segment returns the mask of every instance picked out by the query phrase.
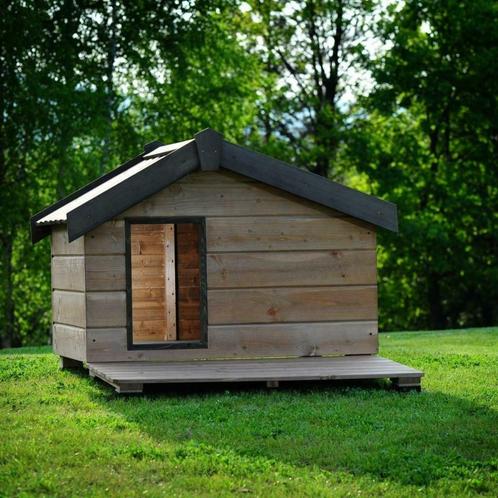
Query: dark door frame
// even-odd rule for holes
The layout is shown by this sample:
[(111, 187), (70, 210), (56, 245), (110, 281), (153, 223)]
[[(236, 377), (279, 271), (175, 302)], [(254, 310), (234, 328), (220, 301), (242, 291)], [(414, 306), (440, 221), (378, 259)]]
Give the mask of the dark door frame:
[[(204, 217), (179, 217), (134, 217), (125, 219), (125, 261), (126, 283), (126, 306), (127, 328), (127, 350), (187, 349), (208, 348), (208, 322), (207, 299), (207, 274), (206, 251), (206, 223)], [(181, 340), (134, 344), (133, 337), (132, 294), (131, 267), (131, 231), (130, 226), (133, 224), (180, 224), (183, 223), (191, 223), (199, 225), (200, 289), (200, 312), (201, 334), (200, 340), (185, 341)]]

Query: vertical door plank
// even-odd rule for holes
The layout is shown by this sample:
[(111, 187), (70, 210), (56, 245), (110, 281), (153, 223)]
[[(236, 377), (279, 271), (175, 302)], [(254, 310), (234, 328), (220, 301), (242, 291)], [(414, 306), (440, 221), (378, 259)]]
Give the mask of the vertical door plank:
[(133, 336), (134, 341), (152, 341), (157, 342), (165, 339), (166, 324), (165, 269), (165, 224), (131, 224), (132, 294)]
[(178, 340), (200, 340), (201, 336), (200, 307), (200, 261), (199, 244), (200, 238), (199, 229), (199, 225), (194, 223), (182, 223), (177, 225), (177, 258), (178, 300)]
[(166, 326), (164, 340), (177, 340), (176, 299), (176, 277), (175, 246), (175, 224), (165, 224), (165, 240), (164, 244), (165, 264), (165, 304)]

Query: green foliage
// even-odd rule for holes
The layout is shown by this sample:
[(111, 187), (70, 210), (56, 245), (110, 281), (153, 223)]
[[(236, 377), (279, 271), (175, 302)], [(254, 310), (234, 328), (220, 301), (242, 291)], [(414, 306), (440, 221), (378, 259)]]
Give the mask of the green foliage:
[(372, 64), (377, 85), (369, 99), (363, 102), (369, 115), (366, 119), (356, 121), (348, 138), (350, 156), (358, 170), (366, 174), (372, 182), (372, 191), (398, 204), (400, 215), (400, 237), (381, 233), (381, 294), (382, 326), (386, 329), (465, 326), (470, 324), (489, 325), (498, 321), (497, 255), (498, 251), (498, 144), (497, 138), (498, 94), (498, 68), (490, 61), (498, 59), (498, 11), (496, 1), (456, 2), (410, 1), (386, 19), (380, 28), (382, 35), (393, 45), (384, 57)]
[(363, 60), (366, 54), (364, 44), (368, 38), (373, 10), (378, 2), (370, 0), (334, 0), (287, 2), (257, 1), (247, 2), (251, 7), (249, 13), (254, 41), (253, 49), (262, 60), (262, 84), (258, 106), (258, 118), (250, 137), (251, 143), (267, 153), (299, 164), (322, 176), (341, 178), (344, 172), (337, 157), (340, 152), (349, 113), (345, 95), (354, 93), (357, 82), (351, 81), (350, 75), (361, 70)]
[(29, 243), (29, 216), (136, 154), (148, 142), (157, 138), (167, 142), (185, 139), (208, 125), (219, 129), (229, 138), (240, 140), (244, 128), (254, 120), (258, 61), (237, 42), (237, 19), (232, 2), (217, 2), (120, 2), (115, 0), (93, 3), (60, 1), (45, 2), (12, 2), (3, 10), (0, 22), (0, 63), (0, 187), (2, 191), (0, 227), (0, 301), (1, 305), (0, 346), (41, 343), (48, 341), (50, 317), (50, 259), (47, 241), (33, 248)]
[[(498, 139), (498, 68), (498, 9), (496, 1), (480, 0), (474, 2), (415, 0), (388, 4), (371, 0), (331, 0), (288, 2), (223, 0), (166, 2), (105, 0), (101, 2), (17, 1), (7, 3), (0, 20), (0, 347), (49, 341), (50, 307), (49, 243), (30, 246), (28, 226), (30, 215), (133, 156), (150, 140), (175, 141), (184, 139), (208, 125), (220, 131), (228, 138), (398, 203), (401, 235), (379, 233), (381, 327), (385, 330), (496, 324), (498, 317)], [(369, 49), (374, 41), (384, 43), (380, 55)], [(370, 73), (373, 88), (364, 85)]]
[(389, 389), (385, 382), (345, 383), (304, 383), (273, 391), (254, 386), (193, 387), (189, 389), (158, 389), (142, 396), (120, 396), (113, 393), (112, 388), (84, 374), (57, 370), (57, 359), (45, 348), (1, 351), (0, 360), (0, 488), (5, 496), (49, 495), (54, 496), (225, 496), (248, 494), (259, 496), (428, 496), (496, 496), (498, 491), (497, 428), (498, 391), (495, 380), (498, 374), (498, 329), (381, 334), (381, 354), (425, 371), (422, 393), (401, 394)]

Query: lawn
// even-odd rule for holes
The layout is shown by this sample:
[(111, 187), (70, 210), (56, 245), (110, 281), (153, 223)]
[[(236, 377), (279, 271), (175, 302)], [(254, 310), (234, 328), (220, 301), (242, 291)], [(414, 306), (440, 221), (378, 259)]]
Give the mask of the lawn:
[(119, 396), (104, 384), (81, 373), (59, 372), (57, 359), (47, 347), (0, 351), (0, 496), (214, 496), (315, 496), (498, 496), (498, 328), (442, 332), (393, 333), (381, 335), (381, 354), (424, 371), (423, 392), (402, 394), (389, 389), (388, 382), (342, 383), (307, 383), (270, 391), (258, 386), (202, 387), (182, 391), (166, 388), (140, 396)]

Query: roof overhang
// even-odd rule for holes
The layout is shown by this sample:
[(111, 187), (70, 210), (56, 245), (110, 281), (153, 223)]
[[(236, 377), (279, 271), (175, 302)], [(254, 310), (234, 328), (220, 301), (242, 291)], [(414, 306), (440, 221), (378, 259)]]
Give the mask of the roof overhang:
[(167, 145), (155, 141), (147, 145), (143, 153), (33, 216), (31, 220), (32, 240), (34, 244), (50, 233), (51, 226), (67, 222), (68, 240), (72, 241), (185, 176), (196, 170), (211, 171), (223, 168), (245, 176), (375, 225), (393, 231), (398, 229), (396, 205), (350, 188), (300, 168), (294, 167), (282, 161), (231, 143), (223, 139), (222, 135), (209, 128), (195, 135), (194, 139)]

